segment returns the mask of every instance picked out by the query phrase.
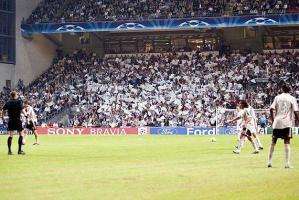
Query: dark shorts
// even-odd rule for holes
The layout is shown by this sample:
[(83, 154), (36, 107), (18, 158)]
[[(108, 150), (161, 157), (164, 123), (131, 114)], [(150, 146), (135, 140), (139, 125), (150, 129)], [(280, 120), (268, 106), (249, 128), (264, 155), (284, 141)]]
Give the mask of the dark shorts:
[(10, 120), (9, 119), (8, 124), (7, 130), (10, 131), (16, 131), (20, 132), (24, 129), (23, 128), (21, 120)]
[(247, 137), (251, 137), (252, 135), (251, 131), (245, 128), (243, 128), (242, 131), (241, 135), (243, 135)]
[(260, 124), (261, 128), (266, 128), (266, 124), (264, 123), (262, 123)]
[(25, 128), (29, 130), (34, 131), (35, 130), (35, 126), (36, 126), (35, 122), (30, 121), (28, 124), (27, 122)]
[(292, 128), (287, 128), (283, 129), (273, 129), (272, 139), (272, 143), (275, 144), (276, 144), (278, 138), (280, 138), (284, 140), (284, 144), (290, 144), (290, 140), (292, 137)]

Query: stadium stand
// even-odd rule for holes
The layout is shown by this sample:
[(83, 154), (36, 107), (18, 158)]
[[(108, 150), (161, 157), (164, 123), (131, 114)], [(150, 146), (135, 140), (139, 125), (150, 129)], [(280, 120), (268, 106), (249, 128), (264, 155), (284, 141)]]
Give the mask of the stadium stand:
[(251, 1), (241, 0), (230, 0), (229, 3), (233, 10), (233, 15), (243, 15), (262, 14), (262, 15), (269, 14), (284, 14), (290, 11), (289, 6), (289, 1), (287, 0), (268, 0), (264, 1), (260, 0)]
[(241, 0), (216, 0), (214, 1), (202, 0), (128, 0), (121, 1), (115, 0), (91, 0), (87, 1), (83, 0), (43, 0), (32, 13), (28, 19), (23, 23), (34, 24), (39, 23), (62, 22), (103, 21), (110, 21), (134, 19), (144, 20), (145, 19), (157, 19), (180, 18), (205, 17), (235, 15), (254, 15), (258, 14), (262, 15), (271, 14), (282, 14), (292, 12), (298, 12), (298, 2), (285, 0), (268, 0), (264, 1), (260, 0), (251, 1)]
[[(150, 54), (123, 56), (116, 55), (112, 57), (99, 58), (95, 53), (89, 53), (79, 50), (67, 55), (58, 54), (50, 68), (26, 88), (20, 79), (17, 89), (23, 98), (29, 99), (38, 114), (41, 123), (67, 108), (75, 108), (79, 111), (71, 114), (68, 125), (113, 127), (120, 126), (209, 126), (215, 122), (215, 108), (235, 108), (236, 103), (242, 98), (246, 97), (251, 100), (251, 105), (255, 108), (267, 108), (277, 93), (277, 87), (281, 81), (286, 81), (292, 86), (299, 97), (299, 53), (294, 52), (251, 54), (243, 55), (236, 53), (229, 55), (202, 55), (197, 52), (179, 54), (175, 53), (165, 54)], [(0, 99), (5, 100), (10, 89), (4, 88)]]

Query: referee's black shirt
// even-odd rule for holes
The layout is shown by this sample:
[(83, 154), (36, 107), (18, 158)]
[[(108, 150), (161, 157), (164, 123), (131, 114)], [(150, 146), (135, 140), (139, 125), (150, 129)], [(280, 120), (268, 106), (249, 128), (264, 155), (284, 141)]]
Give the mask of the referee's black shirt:
[(23, 107), (22, 101), (20, 100), (10, 100), (8, 101), (7, 101), (3, 108), (3, 110), (7, 110), (8, 112), (9, 120), (11, 121), (20, 120), (21, 114)]

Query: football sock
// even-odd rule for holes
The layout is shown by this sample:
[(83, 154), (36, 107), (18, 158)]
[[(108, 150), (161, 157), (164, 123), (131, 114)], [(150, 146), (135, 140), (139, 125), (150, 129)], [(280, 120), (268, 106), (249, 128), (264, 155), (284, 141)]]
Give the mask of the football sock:
[(8, 137), (7, 143), (8, 147), (8, 151), (11, 152), (11, 148), (12, 142), (13, 137)]
[(245, 139), (242, 139), (240, 142), (240, 149), (243, 148), (245, 141)]
[(245, 142), (245, 138), (243, 137), (242, 136), (239, 142), (238, 149), (239, 150), (241, 150)]
[(18, 151), (22, 151), (23, 140), (23, 136), (19, 136), (18, 143), (19, 148)]
[(272, 163), (272, 159), (275, 146), (275, 144), (271, 144), (268, 157), (268, 161), (271, 165)]
[(23, 137), (22, 142), (25, 143), (26, 141), (26, 135), (27, 137), (26, 133)]
[(290, 165), (290, 158), (291, 152), (291, 148), (289, 144), (285, 144), (285, 163), (286, 165)]
[(257, 148), (257, 144), (256, 146), (255, 142), (251, 141), (253, 147), (255, 151), (259, 150)]
[(259, 137), (256, 137), (256, 142), (258, 147), (263, 147), (263, 145), (262, 145), (260, 140)]

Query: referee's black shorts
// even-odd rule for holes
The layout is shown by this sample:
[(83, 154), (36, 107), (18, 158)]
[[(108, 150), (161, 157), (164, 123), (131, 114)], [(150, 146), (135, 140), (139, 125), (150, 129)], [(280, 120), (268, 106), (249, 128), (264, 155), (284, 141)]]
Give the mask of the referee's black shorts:
[(22, 121), (19, 119), (15, 119), (17, 120), (10, 120), (8, 121), (8, 125), (7, 130), (10, 131), (16, 131), (20, 132), (23, 131)]
[(273, 129), (272, 139), (272, 143), (275, 144), (276, 144), (278, 138), (280, 138), (284, 140), (284, 144), (290, 144), (290, 141), (293, 136), (292, 133), (292, 128), (285, 128), (283, 129)]

